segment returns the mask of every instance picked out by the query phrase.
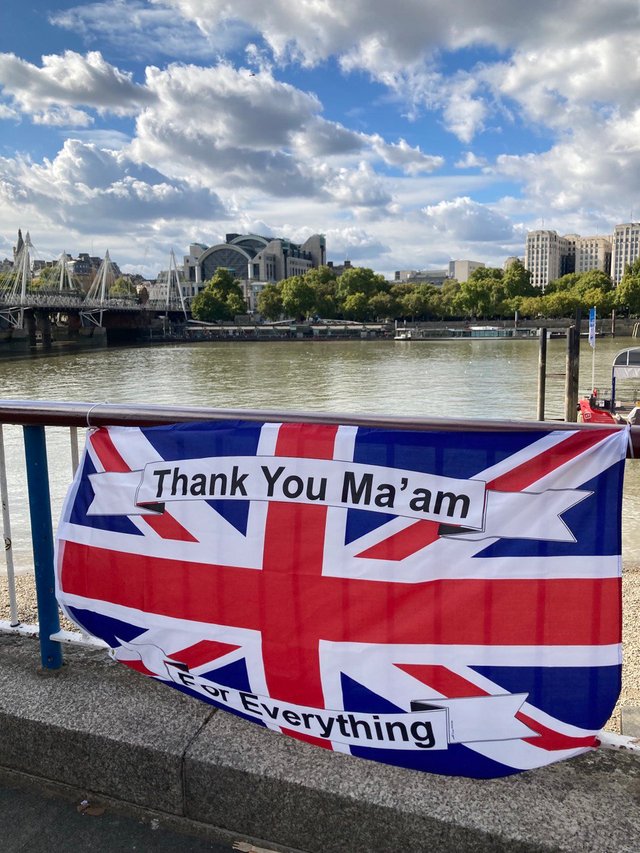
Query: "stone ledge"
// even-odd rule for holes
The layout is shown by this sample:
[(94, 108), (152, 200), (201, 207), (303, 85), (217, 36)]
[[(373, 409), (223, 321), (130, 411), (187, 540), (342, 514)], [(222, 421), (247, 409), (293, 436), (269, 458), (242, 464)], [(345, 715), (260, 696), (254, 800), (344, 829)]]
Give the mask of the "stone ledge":
[(528, 853), (533, 851), (636, 852), (640, 835), (640, 756), (602, 749), (561, 764), (503, 779), (483, 781), (420, 774), (325, 751), (273, 733), (210, 707), (116, 665), (101, 652), (66, 649), (67, 664), (58, 676), (39, 676), (37, 642), (23, 638), (0, 637), (0, 767), (94, 792), (226, 833), (268, 839), (272, 844), (317, 853), (387, 853), (391, 850), (442, 850)]

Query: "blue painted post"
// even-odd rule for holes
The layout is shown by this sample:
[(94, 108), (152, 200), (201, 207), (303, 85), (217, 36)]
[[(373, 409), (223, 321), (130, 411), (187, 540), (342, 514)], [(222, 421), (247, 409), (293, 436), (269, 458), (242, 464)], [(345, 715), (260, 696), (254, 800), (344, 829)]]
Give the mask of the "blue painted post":
[(54, 553), (45, 431), (43, 426), (23, 426), (24, 435), (28, 490), (34, 562), (39, 624), (41, 658), (43, 669), (59, 669), (62, 665), (62, 653), (60, 644), (49, 639), (51, 634), (60, 630), (58, 605), (55, 596)]

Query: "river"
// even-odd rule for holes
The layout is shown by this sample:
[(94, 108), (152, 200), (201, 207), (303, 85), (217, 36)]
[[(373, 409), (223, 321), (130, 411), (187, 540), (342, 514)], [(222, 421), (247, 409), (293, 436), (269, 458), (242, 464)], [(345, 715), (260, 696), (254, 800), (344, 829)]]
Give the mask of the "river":
[[(480, 340), (440, 341), (369, 341), (333, 342), (209, 343), (80, 351), (0, 361), (0, 385), (2, 398), (179, 405), (423, 416), (535, 419), (538, 348), (536, 340)], [(31, 560), (21, 428), (4, 426), (14, 557), (17, 570), (30, 569)], [(640, 564), (640, 538), (636, 533), (640, 519), (640, 462), (627, 463), (623, 517), (623, 553), (625, 562)], [(53, 515), (56, 523), (71, 473), (68, 430), (48, 429), (49, 460)], [(562, 417), (566, 341), (553, 339), (548, 342), (547, 418)], [(639, 342), (629, 338), (603, 339), (596, 341), (595, 386), (609, 387), (612, 356), (621, 349)], [(592, 385), (592, 350), (584, 340), (581, 353), (580, 388), (587, 391)]]

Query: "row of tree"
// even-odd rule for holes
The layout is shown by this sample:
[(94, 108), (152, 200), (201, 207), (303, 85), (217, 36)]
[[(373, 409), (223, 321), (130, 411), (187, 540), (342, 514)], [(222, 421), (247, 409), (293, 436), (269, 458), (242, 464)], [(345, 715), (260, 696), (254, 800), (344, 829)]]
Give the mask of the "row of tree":
[[(608, 316), (615, 307), (620, 313), (640, 314), (640, 258), (627, 269), (618, 287), (614, 288), (608, 275), (598, 270), (568, 274), (550, 283), (543, 292), (532, 285), (530, 274), (518, 260), (505, 271), (495, 268), (477, 268), (465, 282), (446, 281), (441, 288), (429, 284), (391, 283), (368, 268), (353, 267), (338, 275), (328, 267), (313, 269), (304, 274), (266, 285), (258, 297), (258, 311), (267, 320), (290, 318), (301, 320), (316, 315), (328, 319), (348, 319), (362, 322), (389, 319), (428, 320), (510, 318), (517, 311), (521, 318), (573, 316), (579, 307), (584, 312), (595, 306), (600, 316)], [(207, 321), (228, 320), (247, 311), (240, 285), (229, 271), (220, 268), (192, 303), (193, 317)]]

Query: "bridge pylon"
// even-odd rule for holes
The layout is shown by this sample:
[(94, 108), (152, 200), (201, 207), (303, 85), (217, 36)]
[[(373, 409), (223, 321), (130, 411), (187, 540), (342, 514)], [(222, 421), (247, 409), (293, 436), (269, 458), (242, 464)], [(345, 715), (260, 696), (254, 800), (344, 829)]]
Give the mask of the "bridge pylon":
[(27, 232), (22, 246), (19, 251), (14, 263), (13, 273), (5, 286), (0, 287), (0, 316), (13, 327), (17, 329), (24, 329), (24, 310), (28, 303), (27, 295), (32, 279), (32, 262), (33, 246), (29, 232)]

